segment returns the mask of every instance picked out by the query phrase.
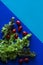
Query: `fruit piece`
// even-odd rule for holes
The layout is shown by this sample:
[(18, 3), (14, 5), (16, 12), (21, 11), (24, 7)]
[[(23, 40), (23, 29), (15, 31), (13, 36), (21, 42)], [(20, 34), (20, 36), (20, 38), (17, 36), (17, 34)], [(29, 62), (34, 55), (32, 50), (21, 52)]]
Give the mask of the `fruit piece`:
[(23, 31), (23, 35), (26, 36), (28, 33), (25, 31)]
[(9, 39), (10, 37), (10, 35), (7, 35), (6, 38)]
[(20, 32), (22, 30), (22, 26), (19, 26), (18, 28), (18, 32)]
[(19, 27), (21, 24), (19, 20), (17, 20), (16, 23)]
[(24, 61), (27, 62), (29, 61), (29, 58), (25, 58)]
[(23, 59), (21, 59), (20, 58), (19, 63), (22, 63), (23, 61)]
[(18, 37), (18, 34), (15, 34), (15, 39), (19, 38)]
[(15, 33), (16, 33), (16, 29), (13, 29), (12, 32)]

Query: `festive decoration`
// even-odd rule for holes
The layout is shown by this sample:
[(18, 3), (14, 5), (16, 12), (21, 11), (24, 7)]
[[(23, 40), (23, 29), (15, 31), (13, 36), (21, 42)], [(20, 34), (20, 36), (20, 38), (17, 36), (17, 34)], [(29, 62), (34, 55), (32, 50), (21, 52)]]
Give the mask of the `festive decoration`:
[(19, 61), (20, 64), (24, 62), (23, 61), (25, 60), (21, 59)]
[(16, 29), (13, 29), (12, 32), (15, 33), (16, 33)]
[(29, 61), (29, 58), (25, 58), (24, 61), (27, 62)]
[(22, 23), (18, 20), (17, 19), (16, 23), (19, 27), (21, 24)]
[(22, 28), (22, 26), (19, 26), (18, 28), (18, 32), (21, 32)]
[(29, 34), (25, 31), (23, 31), (23, 36), (27, 36), (25, 35)]
[[(18, 33), (16, 32), (16, 28), (13, 28), (13, 26), (17, 23), (18, 25), (21, 25), (21, 26), (18, 27), (18, 29), (20, 31), (22, 30), (22, 26), (21, 23), (18, 21), (16, 23), (14, 21), (15, 18), (13, 17), (11, 19), (9, 23), (9, 24), (5, 24), (4, 27), (2, 28), (3, 38), (2, 39), (0, 39), (0, 57), (2, 61), (7, 62), (9, 58), (9, 60), (13, 60), (13, 59), (16, 59), (17, 57), (29, 57), (32, 58), (36, 56), (35, 53), (30, 51), (29, 45), (30, 46), (30, 41), (27, 39), (30, 38), (32, 34), (31, 33), (27, 34), (28, 33), (23, 31), (23, 35), (26, 35), (21, 40), (20, 37), (18, 36), (18, 34), (21, 34), (18, 32)], [(25, 58), (25, 61), (28, 61), (28, 58)], [(19, 61), (21, 63), (23, 60), (22, 59)], [(13, 29), (12, 28), (13, 28)]]

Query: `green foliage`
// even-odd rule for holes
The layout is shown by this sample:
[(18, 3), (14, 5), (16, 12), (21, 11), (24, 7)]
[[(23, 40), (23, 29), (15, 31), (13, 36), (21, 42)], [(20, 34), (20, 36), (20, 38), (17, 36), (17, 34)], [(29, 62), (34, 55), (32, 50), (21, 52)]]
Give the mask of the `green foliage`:
[[(11, 59), (16, 59), (17, 56), (21, 56), (19, 57), (24, 56), (35, 57), (35, 53), (30, 52), (30, 49), (28, 48), (25, 49), (27, 50), (24, 50), (24, 47), (29, 47), (30, 43), (31, 42), (27, 39), (30, 38), (32, 34), (31, 33), (26, 35), (26, 36), (21, 39), (19, 37), (16, 39), (14, 38), (15, 34), (18, 34), (16, 33), (12, 34), (11, 31), (11, 29), (14, 24), (13, 19), (11, 23), (10, 21), (10, 23), (5, 25), (2, 29), (3, 34), (4, 32), (3, 39), (0, 40), (0, 56), (1, 60), (7, 62), (8, 59), (13, 60)], [(6, 39), (6, 36), (9, 32), (10, 34), (10, 39), (8, 39), (10, 40)]]

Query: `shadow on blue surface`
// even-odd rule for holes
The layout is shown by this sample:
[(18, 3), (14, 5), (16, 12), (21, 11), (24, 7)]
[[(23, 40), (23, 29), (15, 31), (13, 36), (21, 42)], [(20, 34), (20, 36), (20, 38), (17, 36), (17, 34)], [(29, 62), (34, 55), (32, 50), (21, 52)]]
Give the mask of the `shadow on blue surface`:
[[(35, 52), (37, 56), (36, 55), (35, 59), (31, 60), (28, 64), (24, 63), (22, 64), (25, 65), (43, 65), (43, 45), (40, 41), (28, 28), (21, 22), (22, 26), (23, 26), (23, 30), (25, 30), (29, 33), (32, 33), (32, 36), (30, 44), (31, 51), (35, 51)], [(1, 29), (2, 28), (4, 24), (8, 23), (11, 17), (14, 16), (15, 17), (15, 21), (18, 20), (20, 20), (6, 7), (1, 1), (0, 4), (0, 31)], [(18, 61), (14, 62), (15, 61), (7, 61), (9, 62), (5, 65), (15, 65), (13, 64), (18, 65)], [(0, 65), (4, 65), (1, 61), (0, 64)], [(3, 38), (1, 36), (1, 32), (0, 34), (0, 38)], [(21, 33), (19, 36), (22, 37)]]

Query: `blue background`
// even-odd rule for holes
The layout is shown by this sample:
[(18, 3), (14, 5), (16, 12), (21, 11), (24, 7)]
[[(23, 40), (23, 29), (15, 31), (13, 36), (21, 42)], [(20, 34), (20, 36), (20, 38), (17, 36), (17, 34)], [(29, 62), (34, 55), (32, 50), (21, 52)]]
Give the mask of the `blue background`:
[[(25, 30), (30, 33), (31, 32), (32, 34), (31, 42), (30, 45), (31, 51), (34, 51), (35, 52), (37, 56), (36, 55), (35, 59), (31, 60), (28, 64), (24, 63), (22, 64), (25, 65), (43, 65), (43, 43), (32, 33), (34, 32), (29, 30), (31, 29), (26, 27), (29, 27), (27, 26), (29, 25), (25, 26), (23, 23), (25, 22), (21, 21), (23, 28), (23, 30)], [(15, 18), (15, 21), (18, 20), (18, 16), (15, 16), (15, 14), (10, 11), (0, 0), (0, 31), (2, 27), (6, 22), (7, 24), (12, 16), (16, 17)], [(18, 65), (18, 61), (14, 62), (15, 61), (7, 61), (9, 62), (5, 65), (15, 65), (13, 64)], [(3, 65), (2, 61), (1, 63), (0, 61), (0, 65)], [(1, 37), (1, 31), (0, 33), (0, 39)], [(19, 35), (20, 37), (22, 36), (20, 35)], [(5, 0), (3, 0), (3, 1), (4, 1)], [(22, 15), (21, 14), (21, 16), (22, 16)], [(21, 19), (22, 19), (22, 18), (21, 17)], [(34, 18), (34, 20), (35, 20), (35, 19)], [(35, 27), (34, 26), (34, 28), (35, 28)], [(41, 30), (41, 32), (42, 32), (42, 31)]]
[(43, 0), (1, 0), (10, 10), (11, 11), (25, 24), (38, 38), (39, 40), (43, 42)]

